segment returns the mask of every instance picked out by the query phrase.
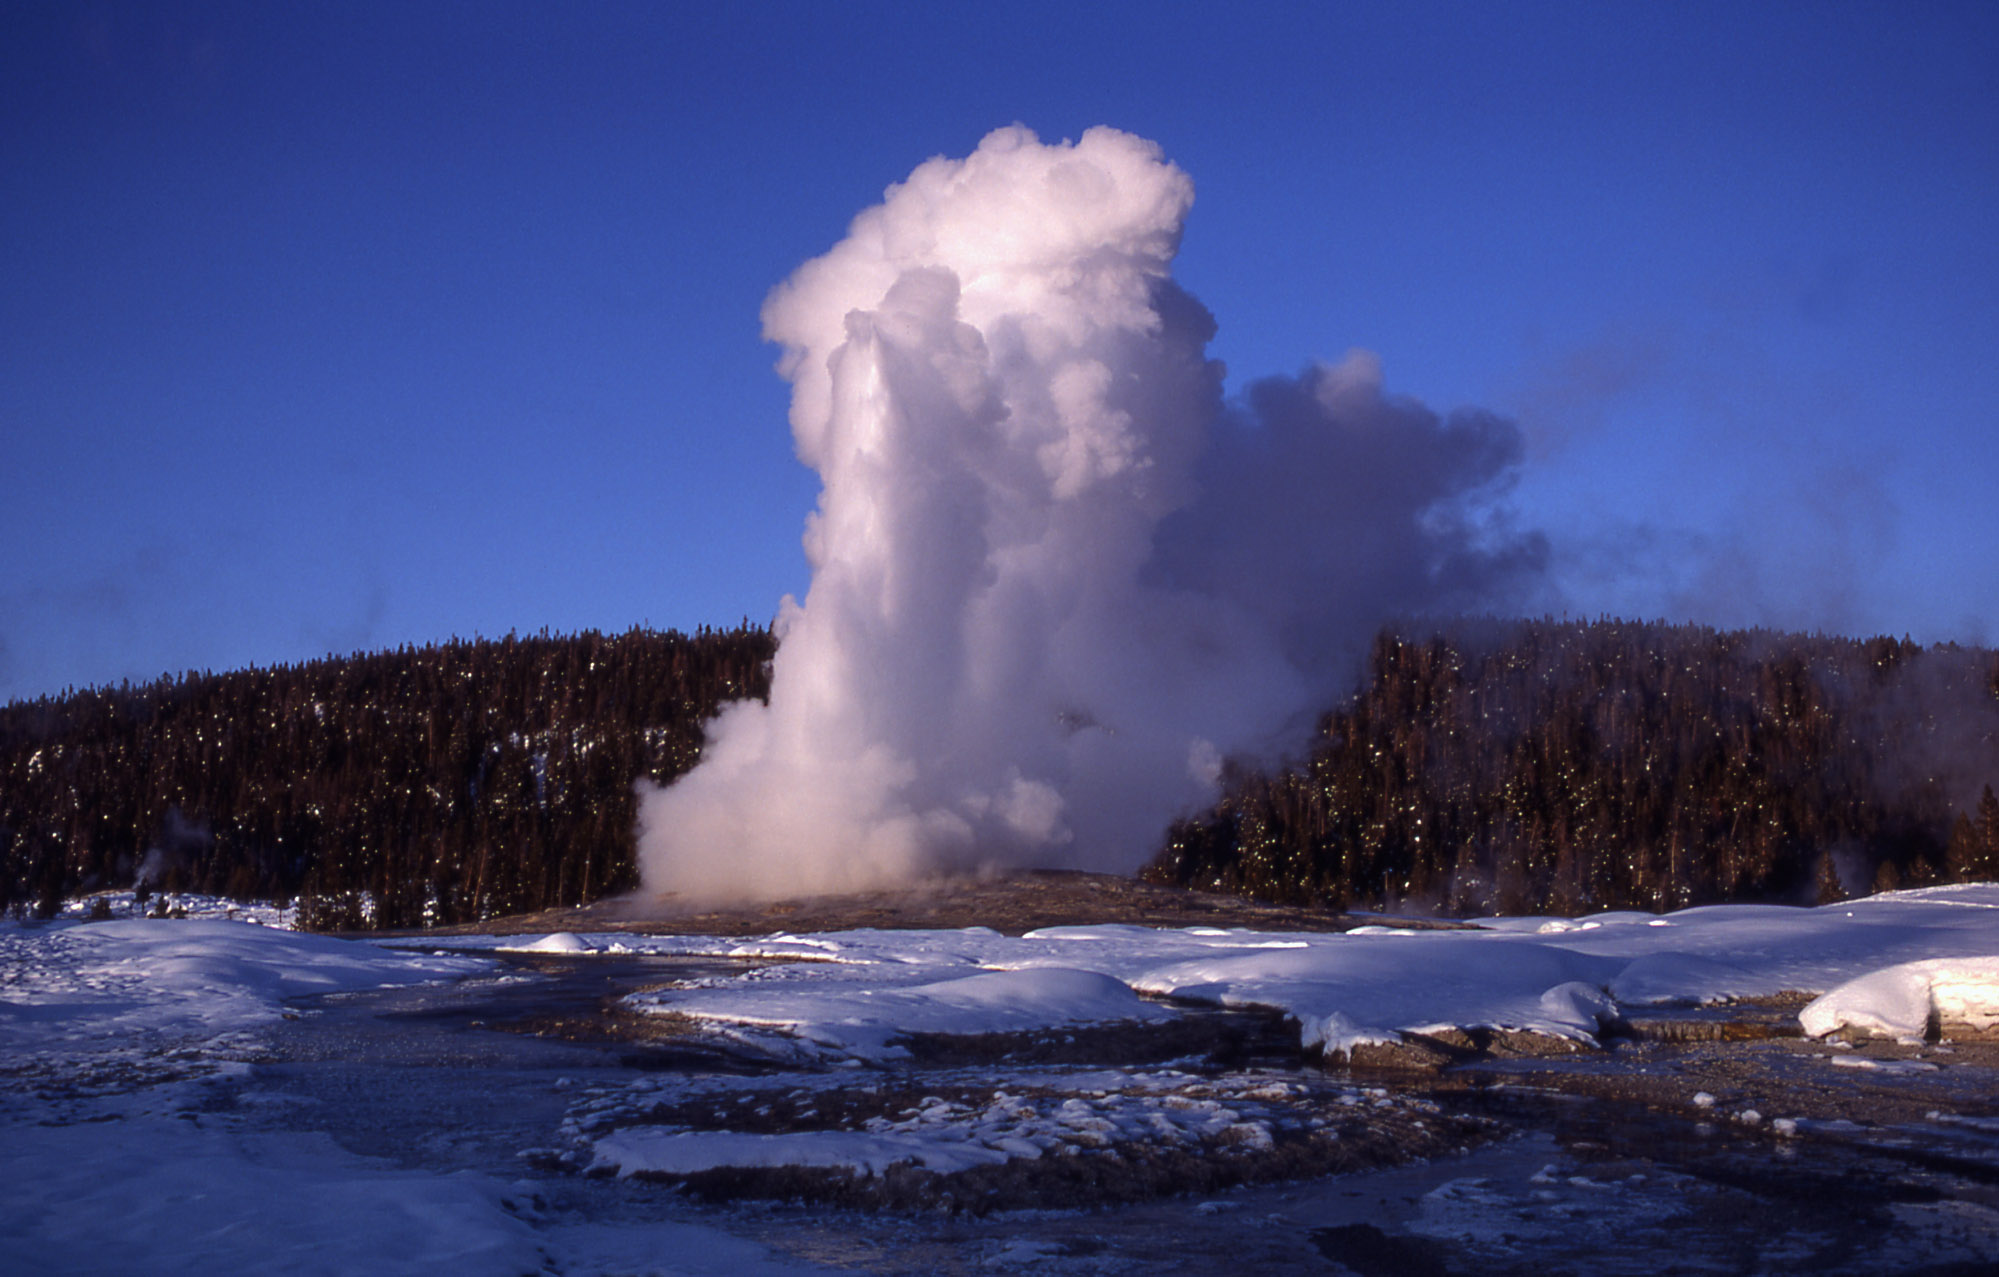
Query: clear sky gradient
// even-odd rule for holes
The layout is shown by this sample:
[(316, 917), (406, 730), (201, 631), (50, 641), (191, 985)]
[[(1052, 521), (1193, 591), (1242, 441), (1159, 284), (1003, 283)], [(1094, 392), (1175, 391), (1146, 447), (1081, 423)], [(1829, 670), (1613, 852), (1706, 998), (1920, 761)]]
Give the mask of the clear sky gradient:
[(763, 295), (925, 157), (967, 154), (990, 129), (1019, 120), (1052, 141), (1106, 123), (1155, 139), (1198, 187), (1177, 276), (1216, 314), (1232, 388), (1363, 347), (1380, 353), (1389, 387), (1442, 409), (1477, 404), (1515, 417), (1532, 445), (1513, 503), (1519, 522), (1547, 529), (1571, 612), (1999, 640), (1999, 6), (1988, 4), (889, 4), (137, 4), (12, 0), (0, 21), (0, 698), (478, 634), (761, 622), (808, 580), (798, 538), (817, 483), (792, 457), (782, 384), (756, 321)]

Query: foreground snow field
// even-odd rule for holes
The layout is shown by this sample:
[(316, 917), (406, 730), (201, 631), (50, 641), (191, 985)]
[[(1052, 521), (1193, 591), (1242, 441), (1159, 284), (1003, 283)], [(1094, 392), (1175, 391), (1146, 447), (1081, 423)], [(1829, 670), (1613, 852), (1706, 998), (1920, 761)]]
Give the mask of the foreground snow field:
[[(1428, 1101), (1314, 1070), (1197, 1068), (1183, 1061), (1093, 1069), (992, 1059), (908, 1074), (919, 1041), (1062, 1040), (1102, 1032), (1164, 1033), (1205, 1006), (1270, 1008), (1285, 1015), (1296, 1043), (1332, 1055), (1447, 1028), (1510, 1030), (1586, 1044), (1648, 1008), (1795, 993), (1818, 995), (1797, 1018), (1808, 1035), (1864, 1031), (1907, 1042), (1999, 1024), (1999, 885), (1902, 892), (1819, 909), (1738, 906), (1575, 919), (1503, 919), (1458, 932), (1378, 927), (1333, 934), (1101, 926), (1049, 928), (1013, 938), (989, 930), (867, 931), (727, 938), (610, 934), (448, 938), (449, 955), (408, 940), (361, 944), (216, 918), (0, 926), (0, 1139), (0, 1270), (12, 1272), (798, 1272), (813, 1267), (807, 1252), (773, 1248), (768, 1227), (681, 1210), (562, 1213), (542, 1200), (548, 1184), (789, 1169), (882, 1183), (922, 1172), (916, 1205), (951, 1201), (936, 1185), (976, 1181), (1011, 1194), (1008, 1170), (1109, 1155), (1179, 1175), (1204, 1160), (1287, 1157), (1296, 1174), (1456, 1149), (1478, 1134)], [(303, 1116), (299, 1093), (260, 1084), (279, 1038), (359, 997), (408, 986), (414, 1007), (440, 982), (533, 983), (494, 960), (525, 952), (540, 960), (730, 959), (625, 996), (623, 1007), (730, 1053), (736, 1072), (689, 1067), (576, 1084), (566, 1077), (531, 1082), (550, 1108), (519, 1113), (521, 1147), (496, 1157), (385, 1160), (345, 1147)], [(1940, 1260), (1985, 1259), (1999, 1216), (1968, 1205), (1936, 1227), (1953, 1238)], [(1083, 1270), (1050, 1242), (981, 1251), (986, 1267)], [(1453, 1179), (1422, 1199), (1455, 1220), (1500, 1190)], [(1518, 1203), (1480, 1206), (1517, 1233), (1536, 1192), (1523, 1181)], [(1851, 1074), (1937, 1068), (1933, 1063), (1854, 1056)], [(1930, 1114), (1976, 1135), (1989, 1117)], [(1772, 1112), (1785, 1137), (1813, 1125)]]

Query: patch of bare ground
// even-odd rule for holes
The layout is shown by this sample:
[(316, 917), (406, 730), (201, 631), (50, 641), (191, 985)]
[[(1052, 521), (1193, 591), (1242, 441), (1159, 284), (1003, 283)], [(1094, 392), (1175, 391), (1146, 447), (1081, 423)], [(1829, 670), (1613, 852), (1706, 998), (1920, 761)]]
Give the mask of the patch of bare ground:
[(1259, 1064), (1296, 1065), (1303, 1060), (1296, 1024), (1277, 1012), (1254, 1008), (1224, 1012), (1188, 1007), (1179, 1018), (1161, 1023), (1120, 1023), (1070, 1026), (1055, 1030), (967, 1035), (914, 1033), (898, 1040), (915, 1066), (929, 1068), (1006, 1067), (1107, 1064), (1124, 1069), (1175, 1061), (1196, 1061), (1206, 1069), (1230, 1069)]
[[(863, 929), (951, 929), (982, 925), (1012, 936), (1049, 926), (1128, 923), (1155, 926), (1206, 926), (1285, 931), (1338, 931), (1380, 920), (1322, 909), (1269, 904), (1238, 897), (1157, 885), (1115, 875), (1036, 869), (993, 877), (938, 880), (893, 890), (810, 897), (714, 909), (696, 908), (669, 898), (621, 897), (574, 908), (551, 910), (426, 931), (425, 935), (619, 931), (647, 934), (742, 935)], [(1445, 920), (1397, 919), (1397, 926), (1455, 928), (1464, 924)]]
[(534, 1037), (583, 1044), (610, 1042), (626, 1048), (618, 1057), (621, 1065), (645, 1071), (693, 1071), (747, 1075), (771, 1072), (776, 1066), (770, 1056), (742, 1048), (710, 1032), (708, 1025), (684, 1016), (633, 1013), (612, 1002), (596, 1014), (542, 1014), (484, 1026)]
[[(1483, 1115), (1518, 1129), (1548, 1130), (1572, 1156), (1611, 1165), (1633, 1156), (1674, 1165), (1702, 1179), (1767, 1196), (1822, 1197), (1832, 1190), (1800, 1165), (1802, 1157), (1837, 1158), (1837, 1175), (1864, 1176), (1884, 1201), (1931, 1200), (1960, 1190), (1914, 1186), (1902, 1176), (1944, 1177), (1939, 1183), (1980, 1185), (1999, 1202), (1999, 1162), (1992, 1143), (1999, 1126), (1999, 1035), (1960, 1025), (1933, 1026), (1929, 1041), (1911, 1044), (1846, 1034), (1822, 1041), (1804, 1038), (1795, 1017), (1810, 995), (1793, 993), (1714, 1006), (1636, 1012), (1601, 1044), (1485, 1030), (1410, 1035), (1401, 1042), (1360, 1048), (1326, 1064), (1338, 1074), (1424, 1095), (1451, 1111)], [(1849, 1204), (1857, 1192), (1855, 1180), (1834, 1196)]]
[(1530, 1031), (1474, 1027), (1440, 1029), (1425, 1033), (1404, 1033), (1397, 1041), (1358, 1043), (1348, 1051), (1329, 1052), (1321, 1062), (1325, 1067), (1348, 1069), (1358, 1075), (1390, 1077), (1414, 1075), (1433, 1075), (1446, 1068), (1494, 1060), (1534, 1059), (1571, 1056), (1599, 1049), (1592, 1043)]
[[(1181, 1061), (1214, 1071), (1259, 1066), (1294, 1067), (1306, 1062), (1295, 1023), (1280, 1013), (1262, 1008), (1222, 1009), (1191, 1005), (1170, 1021), (1070, 1025), (1052, 1029), (974, 1034), (912, 1033), (896, 1040), (907, 1068), (935, 1069), (1104, 1065), (1127, 1068)], [(768, 1072), (781, 1063), (719, 1035), (710, 1022), (668, 1012), (633, 1012), (624, 1005), (621, 996), (606, 996), (597, 1008), (584, 1010), (553, 1009), (481, 1023), (481, 1027), (570, 1042), (612, 1042), (632, 1048), (622, 1062), (645, 1069), (721, 1068), (729, 1071)]]
[(1999, 1042), (1970, 1036), (1910, 1045), (1868, 1038), (1811, 1040), (1773, 1013), (1796, 997), (1744, 1007), (1742, 1020), (1671, 1021), (1693, 1026), (1692, 1032), (1645, 1032), (1572, 1054), (1462, 1060), (1436, 1072), (1424, 1092), (1446, 1103), (1487, 1112), (1514, 1107), (1523, 1095), (1606, 1101), (1611, 1111), (1636, 1111), (1683, 1120), (1702, 1130), (1725, 1129), (1794, 1149), (1816, 1142), (1876, 1141), (1880, 1133), (1946, 1120), (1999, 1120)]

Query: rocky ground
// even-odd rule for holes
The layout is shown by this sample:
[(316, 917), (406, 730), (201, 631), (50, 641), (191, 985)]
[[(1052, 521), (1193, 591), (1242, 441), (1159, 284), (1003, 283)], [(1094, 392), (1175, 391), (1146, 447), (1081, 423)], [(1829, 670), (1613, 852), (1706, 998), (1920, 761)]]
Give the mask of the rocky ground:
[[(976, 1110), (996, 1073), (1114, 1068), (1135, 1078), (1130, 1094), (1169, 1089), (1182, 1101), (1199, 1090), (1261, 1091), (1253, 1109), (1274, 1138), (1234, 1144), (1225, 1139), (1118, 1147), (1112, 1163), (1031, 1162), (996, 1171), (901, 1175), (856, 1182), (841, 1174), (782, 1172), (655, 1176), (712, 1198), (762, 1198), (919, 1210), (947, 1203), (976, 1211), (1122, 1203), (1159, 1196), (1345, 1172), (1452, 1154), (1529, 1131), (1546, 1132), (1587, 1161), (1666, 1158), (1682, 1168), (1720, 1159), (1739, 1180), (1744, 1162), (1767, 1161), (1774, 1183), (1824, 1190), (1818, 1176), (1799, 1173), (1816, 1158), (1839, 1162), (1840, 1199), (1932, 1172), (1954, 1180), (1974, 1200), (1999, 1209), (1999, 1042), (1954, 1036), (1914, 1046), (1869, 1039), (1808, 1041), (1794, 1029), (1798, 997), (1744, 1003), (1649, 1019), (1598, 1047), (1530, 1035), (1446, 1035), (1357, 1052), (1356, 1060), (1327, 1062), (1299, 1051), (1290, 1025), (1246, 1012), (1203, 1014), (1169, 1026), (910, 1040), (911, 1059), (888, 1076), (846, 1080), (810, 1091), (810, 1118), (797, 1120), (807, 1100), (784, 1075), (759, 1081), (756, 1061), (739, 1059), (728, 1105), (682, 1095), (660, 1100), (651, 1081), (601, 1101), (585, 1115), (584, 1137), (626, 1121), (697, 1131), (766, 1132), (867, 1127), (944, 1104)], [(617, 1013), (607, 1006), (601, 1019), (530, 1017), (492, 1026), (575, 1041), (602, 1034), (623, 1039), (652, 1073), (715, 1063), (697, 1026)], [(1049, 1106), (1065, 1102), (1059, 1082), (1032, 1090)], [(1284, 1095), (1267, 1094), (1272, 1076), (1293, 1079)], [(1925, 1200), (1939, 1199), (1934, 1187), (1914, 1191)]]

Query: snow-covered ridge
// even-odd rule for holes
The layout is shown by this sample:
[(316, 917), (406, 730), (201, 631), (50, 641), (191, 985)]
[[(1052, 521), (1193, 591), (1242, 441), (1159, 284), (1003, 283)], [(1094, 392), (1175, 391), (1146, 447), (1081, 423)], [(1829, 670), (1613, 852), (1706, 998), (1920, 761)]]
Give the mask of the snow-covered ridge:
[[(731, 938), (612, 934), (453, 939), (472, 948), (675, 954), (804, 960), (759, 968), (740, 977), (634, 996), (632, 1008), (731, 1026), (768, 1045), (778, 1030), (797, 1056), (892, 1057), (900, 1033), (969, 1033), (1157, 1020), (1165, 1010), (1114, 989), (1180, 1001), (1277, 1009), (1297, 1020), (1302, 1045), (1331, 1052), (1444, 1028), (1491, 1028), (1591, 1041), (1627, 1008), (1704, 1004), (1788, 992), (1828, 994), (1806, 1025), (1817, 1034), (1845, 1024), (1905, 1036), (1934, 1016), (1983, 1027), (1999, 1016), (1999, 884), (1970, 884), (1893, 893), (1819, 908), (1737, 905), (1699, 907), (1664, 916), (1622, 912), (1577, 919), (1492, 919), (1464, 932), (1385, 929), (1320, 934), (1119, 925), (1049, 928), (1013, 938), (982, 928), (946, 931), (869, 931)], [(1870, 1013), (1839, 1014), (1863, 995), (1838, 989), (1910, 963), (1902, 977), (1864, 985), (1865, 997), (1893, 1004)], [(980, 972), (1013, 973), (1005, 979), (965, 979)]]
[[(906, 1035), (1045, 1031), (1092, 1024), (1151, 1024), (1173, 1017), (1169, 1001), (1274, 1008), (1296, 1020), (1302, 1045), (1333, 1051), (1445, 1027), (1509, 1029), (1589, 1041), (1630, 1007), (1707, 1003), (1793, 991), (1824, 995), (1802, 1018), (1815, 1036), (1845, 1026), (1908, 1038), (1935, 1021), (1985, 1028), (1999, 1022), (1999, 885), (1973, 884), (1895, 893), (1824, 907), (1710, 906), (1659, 917), (1624, 912), (1574, 920), (1498, 919), (1465, 931), (1291, 933), (1117, 925), (1049, 928), (1013, 938), (985, 928), (726, 938), (613, 934), (449, 938), (454, 950), (700, 955), (779, 961), (630, 998), (634, 1010), (688, 1017), (792, 1059), (872, 1061), (896, 1056)], [(395, 952), (407, 939), (366, 944), (194, 917), (0, 927), (0, 1047), (23, 1052), (98, 1041), (211, 1037), (275, 1019), (289, 998), (465, 975), (485, 965), (475, 957)]]

